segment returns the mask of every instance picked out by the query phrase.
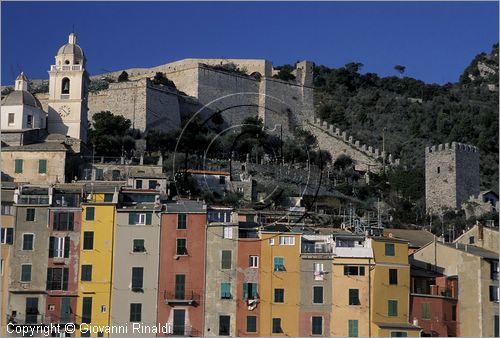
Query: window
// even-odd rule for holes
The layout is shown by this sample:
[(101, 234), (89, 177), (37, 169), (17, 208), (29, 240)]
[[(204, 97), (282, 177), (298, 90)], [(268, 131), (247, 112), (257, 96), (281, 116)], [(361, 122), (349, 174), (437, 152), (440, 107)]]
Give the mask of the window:
[(176, 254), (179, 255), (187, 255), (187, 239), (185, 238), (177, 238), (176, 243)]
[(9, 126), (13, 126), (15, 123), (15, 114), (13, 113), (9, 113), (8, 116), (8, 124)]
[(229, 336), (230, 334), (230, 316), (228, 315), (220, 315), (219, 318), (219, 336)]
[(84, 233), (83, 246), (83, 250), (93, 250), (94, 238), (94, 232), (89, 231), (85, 231)]
[(101, 313), (106, 313), (107, 312), (107, 308), (106, 305), (102, 305), (101, 308)]
[(31, 280), (32, 265), (30, 264), (22, 264), (21, 267), (21, 282), (30, 282)]
[(395, 256), (395, 247), (393, 243), (386, 243), (385, 246), (385, 256)]
[(219, 184), (223, 185), (224, 183), (225, 185), (225, 176), (221, 175), (219, 177)]
[(359, 290), (357, 289), (349, 289), (349, 305), (360, 305), (359, 294)]
[(223, 232), (223, 238), (228, 239), (232, 239), (233, 237), (233, 228), (229, 226), (225, 226)]
[(69, 94), (70, 92), (70, 80), (68, 78), (64, 78), (62, 79), (61, 88), (61, 94)]
[(258, 268), (259, 266), (259, 256), (249, 256), (249, 267), (254, 268)]
[(52, 237), (52, 235), (49, 239), (49, 258), (69, 258), (69, 252), (70, 238), (68, 237)]
[(344, 275), (350, 276), (351, 275), (355, 276), (357, 275), (364, 276), (365, 274), (365, 267), (363, 266), (344, 266)]
[(4, 215), (13, 215), (13, 206), (8, 204), (1, 204), (1, 214)]
[(456, 317), (457, 313), (457, 307), (458, 306), (454, 305), (452, 307), (452, 321), (456, 321), (457, 315)]
[(282, 333), (281, 322), (281, 318), (272, 318), (272, 333)]
[(43, 159), (39, 160), (39, 173), (41, 174), (45, 174), (47, 170), (47, 160)]
[(68, 279), (69, 269), (67, 268), (48, 268), (47, 271), (47, 290), (68, 290)]
[(86, 214), (85, 219), (93, 221), (95, 216), (95, 207), (87, 207), (86, 210)]
[(397, 316), (398, 311), (397, 307), (398, 303), (397, 300), (388, 300), (388, 316)]
[(258, 297), (257, 291), (258, 287), (258, 284), (256, 283), (243, 283), (243, 299), (257, 299)]
[(397, 285), (398, 283), (398, 273), (397, 269), (389, 269), (389, 284), (392, 285)]
[(254, 333), (257, 332), (257, 316), (247, 316), (246, 321), (246, 332), (250, 333)]
[(294, 236), (279, 236), (279, 245), (295, 245), (295, 240)]
[(129, 225), (150, 225), (152, 222), (152, 214), (151, 212), (145, 213), (136, 213), (132, 212), (130, 213), (129, 214)]
[(187, 214), (178, 214), (177, 217), (177, 229), (186, 229), (187, 227)]
[(26, 211), (26, 221), (35, 221), (35, 210), (37, 209), (31, 208), (27, 208)]
[(231, 299), (231, 284), (227, 282), (226, 282), (221, 283), (220, 293), (221, 291), (220, 298), (223, 299)]
[(32, 128), (33, 126), (33, 115), (27, 115), (27, 121), (26, 119), (27, 125), (28, 128)]
[(145, 252), (146, 250), (144, 244), (145, 243), (144, 239), (134, 239), (133, 242), (133, 252)]
[(278, 257), (274, 257), (274, 271), (276, 272), (281, 271), (285, 271), (284, 261), (284, 257), (282, 257), (276, 256)]
[(1, 228), (0, 237), (0, 243), (3, 244), (13, 244), (13, 228)]
[(138, 303), (131, 303), (130, 306), (130, 322), (141, 322), (142, 316), (142, 304)]
[(70, 212), (55, 212), (54, 214), (53, 225), (53, 229), (56, 231), (73, 231), (74, 225), (74, 214)]
[[(112, 180), (115, 181), (120, 181), (121, 177), (121, 173), (120, 170), (112, 170)], [(106, 198), (106, 195), (105, 196)]]
[(142, 267), (133, 267), (132, 270), (132, 291), (142, 291), (143, 289), (143, 278), (144, 268)]
[(494, 318), (494, 335), (495, 337), (499, 337), (500, 332), (499, 325), (499, 315), (495, 315)]
[(143, 183), (142, 185), (143, 181), (141, 179), (137, 179), (136, 182), (136, 189), (142, 189)]
[(33, 250), (34, 242), (34, 234), (23, 234), (23, 239), (22, 250), (27, 251), (31, 251)]
[(499, 262), (497, 261), (491, 261), (490, 263), (491, 275), (491, 279), (494, 280), (499, 280)]
[(438, 175), (440, 172), (440, 167), (438, 165), (437, 170)]
[(469, 239), (469, 244), (474, 244), (475, 242), (475, 237), (474, 236), (470, 236)]
[(92, 265), (82, 265), (81, 268), (81, 281), (92, 281)]
[(275, 288), (274, 291), (274, 303), (284, 303), (284, 289), (280, 288)]
[(180, 275), (180, 274), (175, 276), (175, 299), (184, 299), (185, 295), (185, 275)]
[(314, 286), (313, 289), (313, 303), (316, 304), (323, 304), (323, 287), (321, 286)]
[(158, 184), (156, 180), (149, 180), (148, 185), (149, 189), (155, 189), (157, 188), (157, 184)]
[(223, 250), (221, 256), (221, 269), (231, 269), (232, 263), (231, 264), (232, 255), (232, 251), (228, 250)]
[(15, 173), (23, 173), (23, 160), (21, 159), (16, 159), (15, 162)]
[(358, 320), (348, 320), (348, 336), (351, 337), (358, 337)]
[(82, 323), (91, 323), (92, 311), (92, 297), (83, 297), (82, 306)]
[(270, 238), (268, 241), (269, 245), (272, 245), (270, 246), (274, 245), (274, 238)]
[(95, 177), (96, 175), (95, 179), (97, 180), (101, 180), (100, 181), (104, 180), (104, 174), (103, 169), (96, 168), (95, 171)]
[(391, 333), (391, 337), (407, 337), (407, 332), (401, 331), (392, 331)]
[(323, 327), (323, 317), (317, 316), (313, 316), (311, 319), (311, 334), (314, 335), (322, 335)]
[(426, 319), (426, 320), (430, 319), (430, 304), (428, 303), (422, 303), (422, 319)]
[(104, 196), (104, 202), (113, 202), (113, 200), (114, 194), (109, 193), (105, 193)]
[(499, 287), (497, 286), (491, 286), (489, 287), (490, 301), (493, 301), (498, 302), (499, 300)]

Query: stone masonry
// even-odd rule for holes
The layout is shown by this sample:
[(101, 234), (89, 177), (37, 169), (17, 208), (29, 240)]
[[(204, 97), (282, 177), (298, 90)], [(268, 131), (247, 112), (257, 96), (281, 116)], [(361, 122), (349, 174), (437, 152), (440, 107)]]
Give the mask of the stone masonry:
[(469, 197), (476, 196), (480, 193), (479, 150), (474, 146), (453, 142), (425, 148), (425, 176), (426, 198), (426, 206), (427, 212), (431, 213), (440, 214), (446, 209), (460, 209), (463, 203), (469, 200)]

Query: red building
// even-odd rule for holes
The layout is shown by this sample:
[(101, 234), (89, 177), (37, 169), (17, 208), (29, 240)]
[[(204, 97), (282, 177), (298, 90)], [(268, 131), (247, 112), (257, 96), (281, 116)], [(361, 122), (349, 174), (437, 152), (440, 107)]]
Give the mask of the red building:
[(238, 247), (237, 268), (237, 293), (236, 316), (236, 336), (259, 336), (259, 308), (259, 289), (261, 244), (258, 234), (258, 224), (254, 222), (239, 221)]
[(444, 276), (432, 271), (425, 270), (421, 270), (412, 266), (411, 281), (410, 308), (410, 320), (418, 320), (418, 324), (422, 329), (422, 336), (446, 337), (460, 335), (459, 328), (458, 287), (458, 278)]
[[(49, 246), (47, 272), (47, 303), (46, 318), (47, 322), (57, 324), (72, 323), (79, 322), (75, 317), (77, 303), (78, 287), (80, 240), (80, 226), (81, 218), (80, 197), (81, 191), (68, 188), (60, 189), (54, 188), (52, 205), (49, 209)], [(87, 244), (89, 240), (87, 233)]]
[(158, 307), (158, 323), (171, 328), (171, 333), (177, 336), (202, 336), (204, 319), (203, 302), (205, 282), (205, 229), (207, 221), (207, 213), (206, 206), (202, 202), (190, 201), (179, 201), (179, 202), (166, 205), (166, 211), (161, 215), (159, 278)]

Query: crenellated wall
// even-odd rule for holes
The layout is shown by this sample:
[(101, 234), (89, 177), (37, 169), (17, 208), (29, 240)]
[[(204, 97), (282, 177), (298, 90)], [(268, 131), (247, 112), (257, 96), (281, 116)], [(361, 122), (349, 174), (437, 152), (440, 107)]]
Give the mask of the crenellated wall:
[(334, 162), (340, 155), (347, 155), (354, 160), (356, 170), (379, 172), (383, 167), (383, 159), (385, 156), (386, 165), (391, 166), (396, 166), (400, 163), (399, 159), (394, 159), (391, 154), (386, 154), (378, 149), (361, 143), (345, 132), (315, 117), (313, 120), (309, 120), (306, 125), (307, 129), (316, 136), (320, 149), (329, 151)]

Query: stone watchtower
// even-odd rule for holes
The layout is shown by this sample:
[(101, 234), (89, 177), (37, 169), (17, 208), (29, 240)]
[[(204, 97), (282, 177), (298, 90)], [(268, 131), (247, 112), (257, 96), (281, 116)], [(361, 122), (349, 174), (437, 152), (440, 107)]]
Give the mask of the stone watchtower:
[(441, 144), (438, 146), (427, 147), (425, 153), (425, 175), (426, 209), (428, 213), (440, 214), (445, 208), (456, 209), (460, 209), (462, 204), (468, 200), (471, 195), (477, 196), (480, 192), (479, 155), (479, 150), (474, 146), (453, 142), (450, 144)]

